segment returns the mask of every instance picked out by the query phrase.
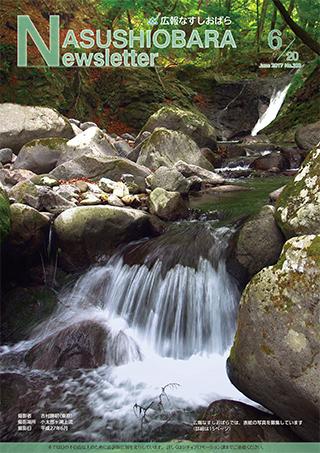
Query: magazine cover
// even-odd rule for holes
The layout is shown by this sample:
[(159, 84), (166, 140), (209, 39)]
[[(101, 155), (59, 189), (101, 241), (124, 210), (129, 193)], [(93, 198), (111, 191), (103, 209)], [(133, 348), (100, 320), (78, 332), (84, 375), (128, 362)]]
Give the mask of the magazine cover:
[(0, 6), (0, 194), (1, 312), (0, 381), (1, 403), (0, 452), (44, 453), (50, 450), (133, 451), (260, 451), (268, 453), (319, 453), (320, 365), (319, 309), (320, 301), (320, 179), (319, 57), (320, 1), (316, 0), (2, 0)]

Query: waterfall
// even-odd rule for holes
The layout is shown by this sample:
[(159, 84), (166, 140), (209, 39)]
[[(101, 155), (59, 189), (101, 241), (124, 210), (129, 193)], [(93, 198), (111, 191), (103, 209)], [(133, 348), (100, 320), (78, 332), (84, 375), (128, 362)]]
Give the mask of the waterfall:
[(274, 90), (271, 98), (270, 103), (267, 109), (261, 116), (252, 130), (251, 135), (256, 137), (257, 133), (269, 125), (277, 116), (278, 112), (279, 112), (284, 101), (289, 88), (291, 84), (289, 84), (281, 90)]

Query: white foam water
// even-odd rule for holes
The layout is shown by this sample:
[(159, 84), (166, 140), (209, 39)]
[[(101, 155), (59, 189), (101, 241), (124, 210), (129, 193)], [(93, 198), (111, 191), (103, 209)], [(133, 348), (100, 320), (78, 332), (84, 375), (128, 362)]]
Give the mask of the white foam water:
[(267, 109), (263, 114), (258, 120), (251, 133), (252, 136), (256, 136), (259, 132), (269, 125), (277, 116), (285, 99), (287, 93), (290, 86), (290, 84), (280, 90), (274, 90), (274, 91), (270, 100), (270, 103)]

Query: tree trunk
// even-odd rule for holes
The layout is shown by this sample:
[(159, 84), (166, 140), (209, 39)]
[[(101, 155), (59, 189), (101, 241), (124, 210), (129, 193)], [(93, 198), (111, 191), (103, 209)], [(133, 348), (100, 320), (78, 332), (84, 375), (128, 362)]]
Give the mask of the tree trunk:
[[(290, 5), (289, 3), (288, 11), (287, 11), (290, 16), (291, 16), (292, 13), (295, 5), (295, 0), (290, 0)], [(280, 31), (282, 32), (286, 29), (287, 25), (285, 22), (284, 22), (280, 28), (279, 26)]]
[(320, 44), (308, 33), (301, 27), (292, 19), (283, 5), (280, 0), (272, 0), (274, 4), (277, 8), (282, 16), (284, 20), (290, 28), (301, 41), (308, 47), (320, 56)]
[(260, 22), (260, 26), (259, 35), (261, 39), (264, 29), (265, 21), (266, 17), (267, 9), (269, 1), (270, 0), (263, 0), (262, 8), (261, 9)]
[(273, 10), (273, 11), (270, 27), (270, 31), (274, 30), (276, 26), (277, 16), (277, 9), (274, 5)]

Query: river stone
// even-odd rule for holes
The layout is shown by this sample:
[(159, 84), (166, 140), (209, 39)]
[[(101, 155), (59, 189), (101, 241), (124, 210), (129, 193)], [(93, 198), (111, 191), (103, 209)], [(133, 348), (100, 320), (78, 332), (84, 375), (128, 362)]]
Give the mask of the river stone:
[(90, 320), (80, 322), (65, 328), (59, 332), (51, 335), (34, 346), (29, 350), (25, 357), (27, 365), (33, 368), (39, 369), (50, 370), (62, 368), (72, 369), (85, 368), (96, 368), (106, 363), (106, 343), (108, 336), (108, 332), (103, 325)]
[(171, 167), (180, 160), (202, 167), (209, 170), (213, 170), (213, 167), (206, 158), (202, 156), (200, 149), (194, 141), (190, 137), (179, 131), (173, 131), (163, 128), (158, 128), (153, 131), (150, 137), (146, 140), (141, 148), (137, 163), (154, 170), (162, 166)]
[(10, 205), (8, 197), (5, 191), (0, 184), (0, 244), (2, 243), (7, 236), (10, 230), (10, 225), (11, 221), (10, 220)]
[(274, 171), (276, 168), (278, 171), (282, 171), (289, 167), (289, 163), (285, 156), (280, 153), (276, 152), (272, 152), (272, 153), (259, 157), (253, 161), (250, 165), (250, 168), (252, 168), (256, 170), (265, 171)]
[(158, 187), (162, 188), (169, 191), (178, 192), (183, 194), (188, 193), (191, 184), (179, 171), (174, 168), (168, 168), (163, 166), (158, 168), (155, 172), (147, 177), (146, 180), (151, 189), (153, 190)]
[(50, 222), (48, 218), (32, 207), (19, 203), (15, 203), (10, 206), (11, 220), (11, 230), (8, 239), (10, 246), (15, 248), (22, 255), (26, 254), (30, 255), (39, 250), (44, 245)]
[(1, 170), (0, 168), (0, 182), (5, 186), (9, 188), (19, 183), (19, 182), (29, 180), (35, 176), (35, 173), (31, 172), (30, 170), (18, 169), (13, 169), (11, 170), (6, 168), (2, 168)]
[(13, 153), (11, 149), (9, 148), (3, 148), (1, 149), (0, 150), (0, 163), (4, 165), (11, 162), (13, 158)]
[[(170, 130), (176, 131), (180, 131), (187, 135), (195, 141), (199, 147), (208, 147), (212, 149), (216, 149), (217, 143), (216, 133), (214, 127), (211, 125), (206, 117), (200, 113), (197, 113), (174, 106), (164, 106), (150, 117), (142, 130), (142, 133), (146, 131), (153, 132), (156, 128), (163, 127)], [(140, 133), (137, 139), (139, 142)]]
[(62, 153), (66, 152), (67, 146), (67, 140), (62, 138), (47, 138), (43, 139), (36, 139), (24, 145), (21, 149), (17, 158), (14, 163), (13, 167), (17, 169), (26, 169), (38, 174), (42, 174), (50, 172), (56, 165)]
[(9, 147), (15, 152), (19, 152), (22, 146), (32, 140), (40, 138), (55, 137), (70, 138), (74, 136), (72, 128), (68, 120), (53, 109), (44, 107), (23, 106), (18, 104), (5, 103), (0, 105), (0, 148)]
[(149, 169), (124, 158), (115, 156), (94, 156), (86, 154), (64, 163), (55, 168), (50, 174), (52, 176), (58, 179), (69, 179), (86, 177), (84, 178), (100, 178), (105, 177), (115, 181), (120, 180), (122, 174), (127, 173), (134, 175), (136, 184), (138, 184), (141, 191), (145, 191), (145, 177), (151, 173)]
[(285, 187), (286, 186), (283, 186), (279, 188), (270, 193), (269, 194), (269, 201), (272, 202), (276, 202), (280, 196)]
[(230, 273), (236, 277), (240, 283), (247, 283), (251, 277), (265, 267), (276, 263), (280, 255), (283, 245), (285, 241), (283, 236), (274, 219), (275, 208), (270, 205), (266, 205), (261, 209), (259, 213), (255, 215), (244, 223), (231, 243), (230, 247), (232, 251), (227, 262), (227, 266)]
[(61, 264), (64, 269), (72, 271), (83, 270), (103, 256), (112, 254), (118, 245), (150, 235), (154, 234), (156, 225), (155, 220), (152, 216), (141, 211), (125, 207), (125, 208), (116, 207), (105, 205), (101, 206), (76, 207), (65, 211), (57, 217), (54, 223), (54, 229), (57, 236), (58, 245), (61, 250)]
[(122, 182), (116, 182), (113, 191), (113, 195), (118, 196), (116, 197), (122, 198), (125, 196), (129, 195), (129, 190), (127, 186)]
[[(300, 439), (286, 426), (280, 426), (281, 420), (276, 416), (263, 412), (255, 407), (237, 401), (229, 400), (218, 400), (210, 404), (199, 420), (208, 422), (208, 425), (194, 425), (194, 433), (191, 437), (192, 442), (299, 442)], [(260, 424), (248, 424), (248, 420), (254, 422), (260, 420), (264, 422)], [(229, 422), (222, 425), (217, 425), (218, 421), (224, 421)], [(280, 425), (271, 424), (275, 419)], [(219, 426), (219, 430), (209, 429)], [(235, 421), (238, 423), (231, 423)]]
[(315, 147), (319, 146), (320, 138), (320, 120), (316, 122), (299, 128), (298, 128), (295, 134), (295, 140), (298, 146), (303, 149), (309, 150)]
[(285, 187), (278, 198), (276, 205), (276, 219), (279, 226), (287, 238), (298, 235), (320, 233), (320, 147), (310, 152), (297, 174)]
[(228, 374), (233, 384), (248, 397), (260, 403), (283, 419), (302, 420), (302, 425), (291, 425), (291, 429), (302, 438), (309, 441), (319, 441), (320, 370), (319, 361), (320, 341), (318, 325), (320, 300), (320, 236), (310, 235), (291, 238), (286, 242), (279, 260), (276, 265), (264, 269), (253, 278), (246, 288), (242, 296), (239, 310), (237, 331), (228, 362)]
[(200, 178), (205, 184), (215, 185), (224, 184), (224, 178), (216, 173), (213, 172), (200, 167), (196, 165), (189, 164), (183, 161), (179, 161), (175, 164), (175, 168), (184, 176), (187, 177), (196, 176)]
[(179, 192), (170, 192), (165, 190), (161, 188), (157, 188), (151, 192), (149, 202), (150, 213), (156, 215), (163, 220), (175, 220), (188, 217), (188, 208), (186, 204), (182, 198)]
[(36, 286), (32, 287), (17, 287), (4, 294), (3, 299), (2, 327), (1, 332), (3, 342), (15, 343), (19, 341), (26, 340), (32, 329), (38, 324), (46, 319), (53, 311), (57, 303), (57, 295), (53, 290), (45, 286)]
[(92, 127), (82, 132), (67, 142), (67, 146), (65, 150), (61, 155), (57, 163), (57, 166), (76, 158), (83, 156), (81, 155), (102, 156), (113, 156), (117, 155), (117, 151), (113, 146), (107, 134), (97, 127)]

